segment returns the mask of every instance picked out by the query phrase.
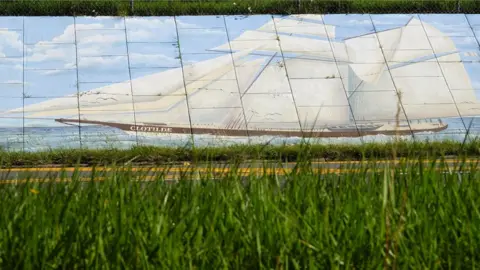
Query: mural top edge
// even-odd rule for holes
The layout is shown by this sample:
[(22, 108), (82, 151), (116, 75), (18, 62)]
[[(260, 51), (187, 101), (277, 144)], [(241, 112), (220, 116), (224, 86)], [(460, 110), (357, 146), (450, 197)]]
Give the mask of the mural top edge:
[(268, 16), (282, 18), (280, 17), (305, 16), (318, 16), (337, 17), (373, 16), (375, 17), (386, 16), (390, 17), (415, 16), (437, 16), (452, 17), (475, 16), (480, 15), (477, 13), (457, 13), (453, 14), (439, 13), (334, 13), (336, 14), (328, 13), (313, 13), (283, 14), (267, 14), (260, 13), (256, 14), (233, 14), (211, 15), (127, 15), (123, 16), (119, 15), (70, 15), (61, 16), (63, 15), (56, 16), (36, 15), (16, 16), (0, 15), (0, 18), (67, 18), (71, 17), (80, 18), (97, 18), (101, 19), (106, 18), (163, 18), (186, 17), (251, 17)]

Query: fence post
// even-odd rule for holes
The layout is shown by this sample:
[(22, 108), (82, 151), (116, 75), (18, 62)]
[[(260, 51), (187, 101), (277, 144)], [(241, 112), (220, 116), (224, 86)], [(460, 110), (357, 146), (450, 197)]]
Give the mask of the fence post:
[(132, 15), (134, 11), (134, 0), (130, 0), (130, 8)]

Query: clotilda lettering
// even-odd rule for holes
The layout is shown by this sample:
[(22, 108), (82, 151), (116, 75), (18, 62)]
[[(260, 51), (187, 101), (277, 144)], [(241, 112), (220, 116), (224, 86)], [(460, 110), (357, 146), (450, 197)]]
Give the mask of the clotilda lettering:
[(151, 132), (167, 133), (171, 133), (172, 131), (172, 129), (167, 127), (163, 127), (145, 126), (130, 126), (130, 130), (132, 131)]

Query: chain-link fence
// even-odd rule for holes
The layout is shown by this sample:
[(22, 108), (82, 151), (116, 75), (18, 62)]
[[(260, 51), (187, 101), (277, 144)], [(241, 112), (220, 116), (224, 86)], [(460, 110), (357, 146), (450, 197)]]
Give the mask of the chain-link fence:
[(389, 140), (388, 135), (399, 134), (408, 139), (461, 140), (479, 134), (480, 91), (474, 89), (480, 82), (478, 71), (480, 59), (478, 30), (480, 15), (378, 15), (374, 14), (332, 15), (305, 14), (293, 16), (223, 16), (107, 17), (37, 17), (25, 16), (0, 18), (0, 145), (7, 149), (41, 150), (58, 147), (93, 148), (140, 145), (224, 145), (232, 143), (296, 143), (303, 135), (318, 136), (320, 142), (356, 143)]
[(438, 13), (478, 13), (480, 9), (480, 1), (474, 0), (414, 0), (410, 1), (400, 0), (0, 0), (0, 15), (44, 15), (48, 16), (79, 15), (136, 15), (140, 16), (163, 15), (174, 15), (239, 14), (284, 14), (307, 13)]

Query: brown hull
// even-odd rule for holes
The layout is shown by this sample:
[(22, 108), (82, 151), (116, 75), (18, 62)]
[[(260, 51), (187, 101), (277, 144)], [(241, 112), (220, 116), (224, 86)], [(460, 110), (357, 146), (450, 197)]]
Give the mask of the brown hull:
[[(119, 129), (124, 131), (152, 133), (155, 134), (161, 133), (168, 134), (204, 134), (224, 136), (271, 136), (294, 137), (314, 138), (327, 137), (357, 137), (369, 135), (408, 135), (412, 133), (408, 130), (403, 130), (399, 131), (391, 130), (362, 130), (359, 134), (356, 130), (352, 131), (330, 131), (326, 132), (304, 131), (292, 131), (270, 130), (221, 129), (207, 128), (200, 128), (174, 127), (162, 124), (156, 125), (136, 125), (117, 123), (98, 121), (71, 119), (55, 119), (56, 122), (67, 124), (75, 123), (78, 124), (82, 123), (107, 126)], [(445, 125), (437, 128), (427, 129), (420, 129), (414, 130), (415, 133), (422, 132), (438, 132), (446, 129), (449, 125)]]

